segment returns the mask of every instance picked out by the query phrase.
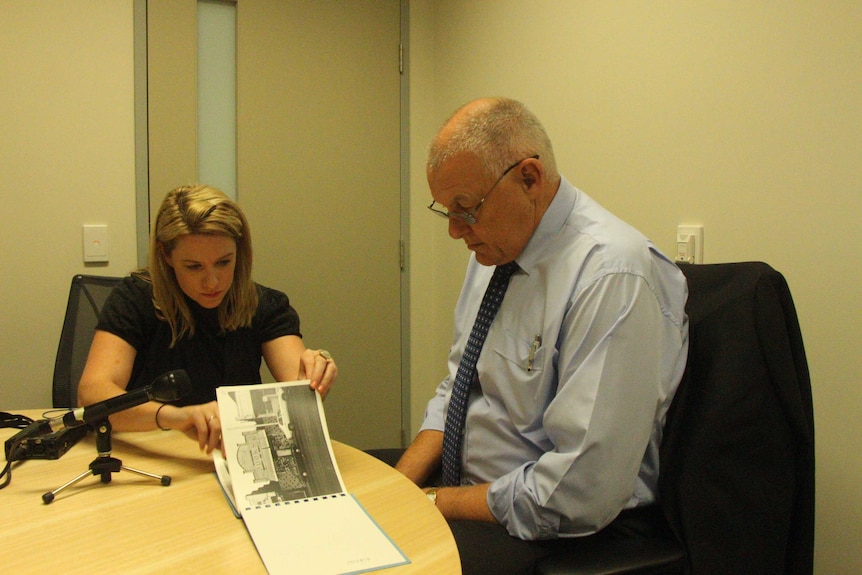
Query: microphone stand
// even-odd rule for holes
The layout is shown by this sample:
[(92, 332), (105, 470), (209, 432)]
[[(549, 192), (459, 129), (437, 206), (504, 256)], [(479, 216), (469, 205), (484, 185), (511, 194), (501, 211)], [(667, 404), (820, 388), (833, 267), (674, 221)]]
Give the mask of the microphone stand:
[(45, 504), (49, 504), (54, 501), (56, 495), (65, 489), (79, 482), (89, 475), (100, 475), (102, 483), (109, 483), (112, 479), (112, 474), (124, 470), (160, 481), (162, 486), (168, 486), (171, 482), (171, 477), (166, 475), (157, 475), (123, 465), (121, 460), (111, 456), (112, 449), (111, 434), (112, 427), (107, 417), (95, 425), (97, 436), (96, 444), (98, 455), (90, 464), (88, 470), (54, 490), (43, 494), (42, 499)]

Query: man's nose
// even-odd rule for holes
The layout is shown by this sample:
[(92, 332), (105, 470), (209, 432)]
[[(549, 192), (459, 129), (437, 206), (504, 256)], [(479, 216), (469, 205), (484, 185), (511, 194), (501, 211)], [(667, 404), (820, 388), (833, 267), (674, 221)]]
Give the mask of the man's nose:
[(449, 223), (448, 229), (450, 237), (454, 239), (460, 239), (467, 231), (470, 227), (468, 223), (456, 217), (449, 217), (448, 221)]

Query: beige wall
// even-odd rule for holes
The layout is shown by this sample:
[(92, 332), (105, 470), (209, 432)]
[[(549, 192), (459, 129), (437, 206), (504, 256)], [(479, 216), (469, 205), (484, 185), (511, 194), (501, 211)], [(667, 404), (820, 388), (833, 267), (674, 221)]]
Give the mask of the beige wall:
[(676, 1), (636, 2), (521, 0), (441, 0), (411, 2), (412, 246), (413, 268), (421, 280), (412, 295), (414, 334), (412, 360), (414, 429), (419, 424), (424, 404), (444, 372), (451, 311), (464, 265), (465, 247), (447, 238), (445, 226), (423, 212), (430, 198), (422, 177), (422, 158), (430, 134), (458, 104), (481, 95), (508, 95), (525, 101), (542, 118), (554, 142), (559, 166), (568, 179), (650, 236), (663, 250), (672, 250), (676, 225), (695, 222), (705, 226), (705, 261), (766, 260), (785, 274), (795, 297), (811, 369), (817, 434), (817, 574), (862, 573), (862, 496), (857, 483), (862, 474), (862, 360), (858, 351), (862, 335), (860, 296), (862, 248), (862, 48), (862, 4), (856, 2)]
[[(50, 406), (53, 366), (71, 278), (75, 274), (122, 275), (135, 266), (135, 206), (132, 3), (101, 0), (55, 0), (37, 5), (29, 0), (1, 0), (0, 5), (0, 192), (3, 224), (0, 228), (0, 319), (0, 406), (4, 409)], [(91, 223), (108, 224), (110, 262), (106, 265), (83, 264), (82, 225)]]

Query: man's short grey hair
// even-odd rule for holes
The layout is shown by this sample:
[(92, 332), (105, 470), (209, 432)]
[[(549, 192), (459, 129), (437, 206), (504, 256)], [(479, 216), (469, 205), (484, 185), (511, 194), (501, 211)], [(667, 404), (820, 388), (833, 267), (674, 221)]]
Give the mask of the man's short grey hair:
[[(493, 98), (488, 106), (481, 107), (465, 119), (460, 119), (446, 140), (435, 139), (429, 147), (427, 169), (432, 173), (453, 156), (462, 152), (471, 152), (478, 156), (489, 178), (495, 178), (514, 162), (538, 154), (548, 176), (555, 180), (558, 176), (551, 142), (540, 120), (521, 102), (506, 98)], [(459, 113), (460, 109), (447, 120), (444, 126)]]

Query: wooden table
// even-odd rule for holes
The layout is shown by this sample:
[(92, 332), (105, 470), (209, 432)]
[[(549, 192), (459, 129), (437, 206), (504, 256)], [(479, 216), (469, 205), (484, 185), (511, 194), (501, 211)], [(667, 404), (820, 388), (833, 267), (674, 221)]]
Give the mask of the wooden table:
[[(199, 452), (196, 443), (178, 432), (113, 432), (112, 455), (130, 467), (173, 478), (170, 486), (162, 486), (159, 481), (125, 471), (114, 473), (109, 484), (92, 475), (59, 493), (52, 504), (43, 504), (42, 496), (84, 472), (97, 456), (93, 432), (57, 460), (29, 460), (13, 463), (11, 484), (0, 492), (0, 517), (3, 533), (0, 560), (4, 572), (13, 573), (226, 573), (249, 575), (267, 573), (243, 522), (232, 514), (217, 481), (211, 457)], [(443, 517), (414, 484), (388, 466), (364, 452), (335, 441), (332, 445), (345, 485), (412, 563), (379, 571), (388, 575), (424, 574), (455, 575), (462, 573), (455, 541)], [(19, 430), (0, 428), (0, 441), (4, 441)], [(18, 412), (38, 420), (43, 410), (24, 410)]]

